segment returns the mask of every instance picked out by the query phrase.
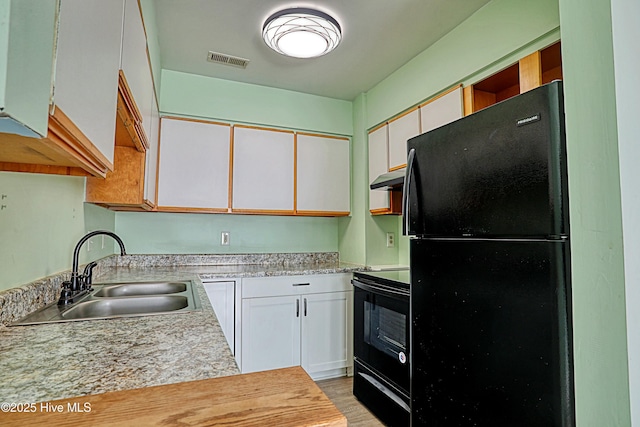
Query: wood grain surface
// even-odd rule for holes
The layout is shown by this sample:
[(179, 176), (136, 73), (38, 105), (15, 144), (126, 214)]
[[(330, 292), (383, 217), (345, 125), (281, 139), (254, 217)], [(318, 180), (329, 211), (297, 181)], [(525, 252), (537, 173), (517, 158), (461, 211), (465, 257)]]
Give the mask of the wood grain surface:
[[(0, 426), (165, 426), (277, 426), (281, 427), (296, 426), (325, 426), (330, 427), (347, 426), (347, 420), (300, 366), (276, 370), (131, 390), (112, 392), (42, 403), (35, 403), (36, 411), (27, 413), (0, 412)], [(86, 412), (73, 412), (75, 408)], [(61, 408), (61, 413), (52, 411)]]

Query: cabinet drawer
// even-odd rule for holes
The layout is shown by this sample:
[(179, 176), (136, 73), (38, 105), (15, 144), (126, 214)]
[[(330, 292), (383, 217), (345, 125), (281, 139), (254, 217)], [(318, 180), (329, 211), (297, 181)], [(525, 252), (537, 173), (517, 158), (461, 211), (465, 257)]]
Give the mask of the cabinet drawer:
[(350, 281), (352, 276), (350, 273), (341, 273), (337, 274), (302, 275), (294, 276), (259, 277), (242, 279), (242, 298), (294, 295), (329, 292), (335, 292), (348, 291), (352, 289)]

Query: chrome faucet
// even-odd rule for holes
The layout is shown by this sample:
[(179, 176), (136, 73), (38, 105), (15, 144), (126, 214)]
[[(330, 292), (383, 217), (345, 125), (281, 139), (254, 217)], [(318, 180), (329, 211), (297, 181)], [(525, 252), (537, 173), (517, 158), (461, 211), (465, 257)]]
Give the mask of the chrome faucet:
[(73, 257), (72, 271), (70, 281), (63, 282), (61, 295), (58, 304), (61, 305), (72, 303), (92, 290), (92, 273), (93, 269), (98, 263), (92, 262), (86, 265), (82, 274), (79, 274), (78, 267), (78, 260), (81, 246), (90, 238), (97, 235), (106, 235), (112, 237), (119, 244), (122, 256), (126, 255), (125, 247), (123, 242), (116, 234), (109, 231), (99, 230), (88, 233), (82, 237), (75, 247)]

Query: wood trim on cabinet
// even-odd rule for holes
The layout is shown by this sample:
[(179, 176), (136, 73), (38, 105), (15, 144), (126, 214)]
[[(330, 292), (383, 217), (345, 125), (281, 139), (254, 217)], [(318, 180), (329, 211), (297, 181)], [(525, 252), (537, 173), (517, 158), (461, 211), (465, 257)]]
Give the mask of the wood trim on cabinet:
[(389, 190), (389, 208), (379, 208), (370, 210), (371, 215), (390, 215), (388, 214), (397, 215), (402, 215), (402, 190)]
[(238, 124), (233, 126), (235, 128), (240, 128), (251, 129), (269, 131), (287, 133), (295, 134), (296, 132), (292, 130), (282, 129), (263, 127), (259, 126), (245, 125)]
[(295, 212), (297, 216), (317, 216), (330, 217), (349, 216), (351, 212), (345, 211), (319, 211), (303, 210), (299, 210)]
[(108, 203), (110, 204), (96, 203), (92, 203), (105, 208), (109, 209), (113, 211), (136, 212), (151, 212), (155, 210), (155, 205), (146, 199), (138, 205), (120, 204)]
[(227, 212), (232, 212), (233, 194), (233, 176), (234, 168), (233, 170), (234, 160), (234, 126), (232, 126), (230, 132), (229, 160), (228, 197), (228, 203)]
[[(186, 117), (174, 116), (162, 116), (161, 119), (179, 120), (186, 121), (202, 123), (208, 124), (212, 124), (230, 127), (234, 127), (229, 123), (226, 123), (217, 121), (200, 119)], [(239, 125), (234, 125), (237, 126)]]
[(297, 214), (297, 138), (298, 134), (294, 132), (293, 163), (293, 208), (294, 214)]
[(159, 197), (159, 186), (160, 164), (160, 157), (162, 153), (161, 150), (161, 143), (162, 139), (161, 135), (162, 131), (162, 117), (158, 117), (158, 131), (157, 146), (156, 165), (155, 188), (155, 195), (156, 209), (159, 202), (158, 195)]
[(328, 135), (315, 133), (303, 132), (296, 132), (297, 135), (309, 136), (314, 137), (319, 137), (323, 138), (340, 140), (349, 141), (350, 139), (351, 138), (347, 137), (332, 135)]
[(169, 206), (156, 206), (155, 211), (159, 212), (176, 213), (228, 213), (228, 210), (224, 208), (205, 208), (191, 207)]
[(48, 120), (47, 136), (43, 138), (35, 138), (12, 134), (2, 134), (2, 150), (0, 154), (0, 170), (22, 172), (105, 177), (107, 172), (113, 169), (113, 165), (68, 117), (64, 113), (59, 107), (54, 106)]
[(542, 84), (542, 76), (541, 51), (536, 51), (519, 60), (519, 72), (520, 94), (538, 87)]
[(411, 108), (410, 108), (395, 116), (394, 116), (388, 120), (387, 121), (386, 123), (389, 124), (419, 109), (421, 107), (419, 106), (415, 106)]
[(406, 168), (407, 164), (405, 163), (406, 164), (399, 165), (392, 167), (389, 168), (389, 172), (391, 172), (405, 168)]
[(35, 164), (20, 163), (4, 162), (0, 162), (0, 171), (20, 172), (31, 173), (51, 174), (73, 176), (87, 176), (87, 172), (79, 167), (59, 166)]
[(46, 141), (50, 142), (53, 147), (63, 153), (65, 153), (77, 161), (79, 167), (96, 176), (105, 177), (107, 172), (113, 170), (113, 165), (69, 118), (59, 107), (54, 106), (53, 113), (49, 115), (48, 130)]
[(261, 215), (259, 214), (266, 215), (289, 216), (294, 216), (297, 214), (292, 210), (273, 210), (251, 209), (238, 209), (232, 208), (230, 213), (240, 214)]
[(387, 121), (383, 121), (385, 122), (379, 124), (376, 126), (372, 128), (367, 132), (368, 134), (369, 135), (374, 132), (388, 125), (388, 123)]
[(433, 102), (442, 97), (462, 87), (462, 84), (457, 84), (439, 93), (433, 97), (428, 99), (427, 101), (420, 103), (419, 107), (422, 107)]
[(139, 110), (132, 93), (123, 70), (120, 68), (119, 73), (118, 90), (121, 92), (125, 105), (127, 109), (131, 114), (135, 122), (140, 122), (143, 120), (142, 115)]
[(474, 103), (473, 96), (473, 90), (472, 86), (467, 86), (463, 88), (463, 98), (464, 112), (464, 116), (467, 116), (473, 113), (474, 111), (473, 107)]
[(370, 211), (371, 215), (384, 215), (389, 214), (391, 213), (391, 209), (387, 208), (378, 208), (376, 209), (371, 209)]

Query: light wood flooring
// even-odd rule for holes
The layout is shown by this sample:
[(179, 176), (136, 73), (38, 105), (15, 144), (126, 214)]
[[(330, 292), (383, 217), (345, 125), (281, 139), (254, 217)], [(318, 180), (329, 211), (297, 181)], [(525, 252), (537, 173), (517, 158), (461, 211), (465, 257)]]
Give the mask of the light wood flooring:
[(318, 381), (316, 383), (340, 411), (346, 416), (349, 427), (371, 427), (384, 426), (374, 415), (353, 396), (352, 389), (353, 377), (342, 377), (338, 378)]

